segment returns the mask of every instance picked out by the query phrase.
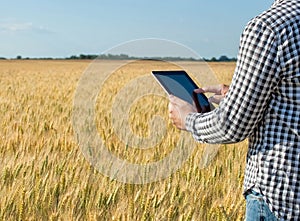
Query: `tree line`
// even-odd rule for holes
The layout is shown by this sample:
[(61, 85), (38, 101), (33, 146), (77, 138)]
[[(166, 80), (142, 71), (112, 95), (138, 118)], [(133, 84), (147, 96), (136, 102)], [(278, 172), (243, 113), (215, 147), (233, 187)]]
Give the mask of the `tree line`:
[[(205, 58), (201, 59), (196, 59), (191, 57), (187, 58), (183, 57), (140, 57), (130, 56), (126, 54), (117, 54), (119, 55), (111, 54), (103, 54), (99, 55), (89, 54), (82, 54), (78, 55), (73, 55), (68, 57), (62, 58), (43, 57), (39, 58), (21, 57), (23, 56), (19, 55), (15, 58), (13, 59), (22, 60), (35, 60), (33, 59), (40, 60), (92, 60), (96, 59), (107, 60), (137, 60), (141, 59), (150, 60), (156, 60), (177, 61), (203, 61), (220, 62), (229, 62), (238, 60), (235, 58), (230, 58), (225, 55), (220, 56), (219, 58), (213, 57), (209, 59)], [(0, 57), (0, 60), (5, 60), (8, 58), (2, 57)]]

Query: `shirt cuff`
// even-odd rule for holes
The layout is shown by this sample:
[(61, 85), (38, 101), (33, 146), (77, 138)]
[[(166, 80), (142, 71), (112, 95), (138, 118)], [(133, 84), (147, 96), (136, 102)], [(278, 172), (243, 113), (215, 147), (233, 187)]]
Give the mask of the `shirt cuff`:
[(185, 122), (185, 126), (187, 131), (192, 132), (194, 132), (195, 128), (194, 125), (195, 119), (198, 117), (196, 116), (200, 114), (198, 113), (189, 113), (186, 117)]

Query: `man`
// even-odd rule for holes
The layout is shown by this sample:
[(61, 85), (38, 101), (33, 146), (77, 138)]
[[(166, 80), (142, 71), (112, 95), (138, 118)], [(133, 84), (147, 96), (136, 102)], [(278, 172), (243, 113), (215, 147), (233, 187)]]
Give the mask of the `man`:
[(241, 141), (248, 137), (249, 145), (244, 183), (244, 188), (246, 199), (246, 220), (300, 220), (300, 83), (300, 0), (276, 0), (268, 10), (253, 19), (248, 23), (241, 36), (238, 58), (234, 75), (229, 89), (223, 85), (201, 89), (196, 92), (216, 92), (216, 101), (226, 93), (218, 108), (208, 113), (201, 114), (196, 112), (194, 107), (174, 96), (170, 96), (169, 113), (170, 118), (178, 128), (191, 132), (197, 141), (207, 143), (232, 143)]

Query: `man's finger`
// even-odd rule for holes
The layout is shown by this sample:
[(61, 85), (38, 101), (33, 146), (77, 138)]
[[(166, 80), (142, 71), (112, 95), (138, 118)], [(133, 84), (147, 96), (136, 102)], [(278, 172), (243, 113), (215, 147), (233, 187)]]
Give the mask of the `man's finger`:
[(222, 95), (216, 95), (212, 96), (208, 98), (209, 102), (219, 104), (224, 98), (224, 96)]
[(197, 88), (199, 89), (195, 89), (194, 92), (197, 93), (205, 93), (206, 91), (202, 88)]
[(209, 85), (211, 86), (206, 86), (202, 88), (201, 88), (203, 92), (201, 93), (206, 93), (206, 92), (218, 94), (221, 94), (222, 86), (223, 85)]

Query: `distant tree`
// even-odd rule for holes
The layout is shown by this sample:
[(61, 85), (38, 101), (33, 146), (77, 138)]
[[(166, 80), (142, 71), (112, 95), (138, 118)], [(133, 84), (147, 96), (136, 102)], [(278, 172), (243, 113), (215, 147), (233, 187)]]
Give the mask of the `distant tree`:
[(130, 57), (126, 54), (121, 54), (119, 55), (120, 59), (128, 59)]
[(77, 59), (79, 58), (75, 55), (73, 55), (68, 58), (66, 59)]
[(219, 57), (221, 58), (217, 59), (220, 61), (225, 61), (226, 62), (231, 60), (227, 57), (228, 56), (223, 55)]
[(210, 61), (214, 62), (218, 60), (214, 57), (212, 57)]
[(80, 54), (79, 57), (79, 59), (86, 59), (87, 56), (83, 54)]
[(15, 58), (19, 60), (23, 58), (21, 57), (23, 56), (19, 55)]

